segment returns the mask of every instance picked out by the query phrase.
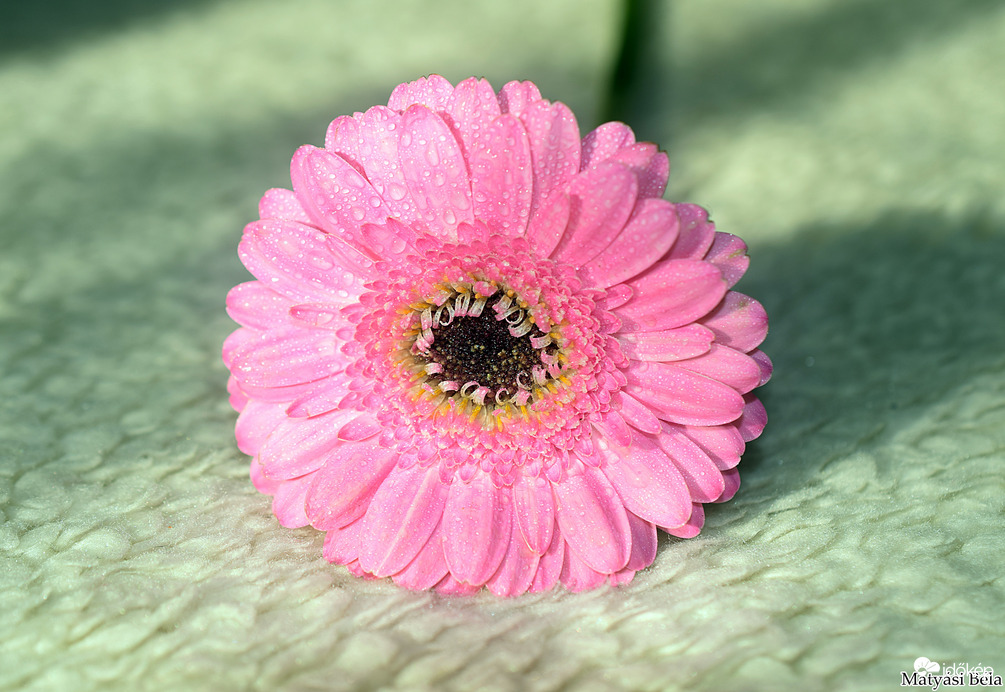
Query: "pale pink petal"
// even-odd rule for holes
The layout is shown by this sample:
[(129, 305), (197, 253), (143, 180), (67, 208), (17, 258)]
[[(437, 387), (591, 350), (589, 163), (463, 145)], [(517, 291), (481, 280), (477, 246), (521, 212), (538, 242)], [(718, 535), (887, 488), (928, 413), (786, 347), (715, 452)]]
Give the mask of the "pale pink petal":
[[(523, 540), (531, 551), (537, 554), (545, 553), (551, 543), (554, 524), (554, 498), (550, 483), (540, 477), (532, 478), (522, 474), (512, 487), (515, 520)], [(517, 540), (515, 535), (512, 540)]]
[(435, 590), (442, 595), (455, 596), (468, 596), (478, 592), (479, 586), (472, 585), (461, 582), (449, 574), (436, 585)]
[(675, 362), (676, 366), (711, 378), (730, 386), (743, 395), (759, 385), (761, 377), (761, 368), (753, 358), (739, 351), (717, 344), (713, 344), (708, 352), (700, 356), (690, 359)]
[(670, 251), (668, 258), (675, 259), (698, 259), (703, 258), (713, 244), (715, 236), (715, 225), (708, 220), (708, 212), (699, 206), (691, 204), (677, 204), (676, 208), (680, 221), (680, 229), (677, 242)]
[(543, 99), (536, 85), (528, 81), (521, 82), (517, 81), (510, 81), (500, 90), (498, 98), (502, 112), (520, 116), (534, 103)]
[(660, 198), (665, 193), (669, 175), (669, 160), (667, 154), (659, 151), (655, 144), (648, 143), (638, 143), (625, 148), (616, 153), (610, 160), (626, 166), (636, 174), (639, 184), (638, 193), (639, 199)]
[(640, 277), (627, 283), (636, 291), (634, 297), (615, 312), (623, 321), (622, 331), (648, 331), (669, 329), (685, 325), (706, 314), (718, 304), (726, 292), (726, 286), (720, 271), (712, 265), (701, 261), (672, 259), (660, 262)]
[(354, 442), (366, 440), (373, 437), (383, 430), (383, 426), (375, 419), (368, 415), (360, 415), (346, 422), (338, 431), (337, 437), (341, 440), (349, 442)]
[(400, 586), (415, 590), (426, 590), (431, 588), (441, 581), (449, 572), (444, 554), (442, 521), (434, 530), (425, 544), (414, 559), (402, 570), (392, 576), (393, 581)]
[(260, 493), (273, 496), (283, 482), (266, 478), (263, 473), (261, 466), (256, 459), (251, 461), (250, 468), (250, 478), (254, 486)]
[(608, 580), (610, 585), (615, 587), (628, 585), (632, 582), (636, 573), (635, 570), (624, 569), (608, 576)]
[(376, 106), (367, 110), (360, 118), (359, 131), (359, 157), (368, 178), (390, 212), (390, 216), (408, 225), (416, 220), (418, 211), (415, 202), (412, 198), (399, 161), (399, 143), (402, 119), (401, 114), (382, 106)]
[(456, 238), (457, 223), (474, 221), (470, 182), (465, 161), (457, 141), (450, 129), (440, 116), (422, 106), (412, 106), (403, 114), (399, 144), (399, 159), (406, 182), (417, 209), (417, 217), (433, 235), (448, 239)]
[(302, 303), (291, 306), (287, 312), (290, 318), (308, 327), (314, 327), (332, 330), (337, 330), (352, 326), (342, 314), (340, 306), (328, 303)]
[(608, 576), (609, 572), (601, 572), (593, 569), (587, 561), (579, 557), (570, 544), (565, 552), (565, 560), (560, 577), (562, 584), (573, 593), (593, 589), (604, 583)]
[(723, 491), (723, 483), (721, 473), (711, 459), (700, 447), (677, 428), (667, 425), (662, 433), (655, 438), (658, 445), (671, 459), (685, 481), (691, 500), (698, 503), (711, 502), (717, 499)]
[(531, 207), (532, 218), (537, 210), (551, 195), (554, 190), (565, 189), (579, 169), (581, 153), (578, 124), (572, 112), (562, 103), (551, 104), (543, 99), (530, 104), (520, 116), (528, 133), (531, 145), (534, 185)]
[(656, 434), (662, 430), (661, 422), (652, 412), (650, 408), (624, 390), (615, 394), (611, 399), (621, 406), (619, 411), (626, 422), (634, 428), (645, 433)]
[(335, 373), (330, 376), (309, 384), (306, 388), (296, 395), (286, 410), (286, 414), (292, 418), (301, 418), (317, 416), (328, 412), (338, 407), (348, 393), (348, 389), (352, 379), (344, 373)]
[(359, 296), (363, 289), (363, 281), (353, 274), (345, 271), (334, 271), (338, 258), (333, 254), (325, 233), (314, 228), (291, 221), (273, 219), (250, 223), (239, 245), (239, 255), (246, 268), (267, 287), (298, 303), (330, 303), (344, 305)]
[(541, 555), (532, 584), (529, 590), (533, 593), (551, 590), (558, 583), (564, 563), (566, 544), (557, 523), (552, 532), (552, 542), (546, 551)]
[(658, 544), (656, 525), (639, 517), (632, 512), (628, 512), (627, 516), (631, 527), (632, 543), (632, 550), (631, 555), (624, 569), (634, 572), (645, 568), (652, 564), (656, 556)]
[(382, 258), (389, 259), (393, 257), (401, 257), (407, 253), (415, 251), (415, 246), (418, 236), (412, 228), (401, 223), (393, 218), (389, 218), (386, 224), (382, 225), (367, 224), (362, 227), (362, 234), (366, 246), (377, 255)]
[(237, 285), (229, 291), (226, 301), (228, 315), (236, 322), (244, 326), (265, 330), (288, 323), (289, 309), (294, 303), (285, 297), (271, 290), (259, 281), (252, 281)]
[(600, 126), (583, 137), (582, 144), (582, 153), (581, 170), (594, 166), (610, 158), (623, 148), (635, 144), (635, 136), (630, 127), (620, 122), (608, 122)]
[(592, 285), (605, 288), (627, 280), (647, 269), (659, 260), (673, 244), (677, 236), (678, 219), (673, 205), (661, 199), (647, 199), (639, 202), (627, 224), (609, 246), (584, 265), (581, 270), (582, 276)]
[(509, 542), (506, 554), (498, 570), (486, 583), (486, 587), (494, 594), (501, 597), (510, 596), (515, 596), (525, 593), (530, 587), (536, 575), (541, 556), (531, 550), (524, 541), (520, 540), (514, 517), (512, 531), (513, 537)]
[(611, 410), (601, 414), (594, 415), (591, 421), (592, 425), (600, 434), (602, 438), (614, 444), (621, 446), (627, 446), (631, 444), (632, 436), (631, 429), (625, 421), (622, 415), (617, 410)]
[(361, 520), (357, 520), (349, 525), (327, 531), (324, 539), (322, 555), (327, 561), (337, 564), (348, 565), (357, 561), (360, 538)]
[(724, 480), (724, 490), (722, 494), (716, 501), (718, 503), (726, 502), (734, 497), (740, 486), (740, 477), (738, 471), (734, 468), (722, 472)]
[(744, 440), (735, 425), (705, 426), (679, 426), (672, 424), (667, 425), (680, 431), (697, 444), (710, 458), (719, 470), (725, 470), (735, 467), (739, 461), (745, 447)]
[(326, 132), (324, 149), (348, 161), (360, 174), (365, 172), (360, 160), (359, 149), (362, 139), (360, 134), (359, 113), (354, 116), (343, 115), (336, 118), (331, 122)]
[(399, 85), (393, 90), (388, 102), (388, 108), (402, 112), (414, 104), (420, 104), (432, 110), (441, 110), (445, 109), (454, 88), (449, 81), (437, 74), (433, 74), (414, 81)]
[(746, 443), (758, 437), (761, 433), (767, 422), (767, 415), (763, 404), (756, 398), (749, 394), (745, 397), (746, 403), (741, 416), (738, 422), (738, 429)]
[(397, 460), (396, 455), (391, 451), (367, 442), (340, 445), (334, 454), (329, 455), (320, 469), (316, 472), (306, 499), (306, 512), (314, 527), (324, 530), (346, 525), (363, 515), (377, 489), (391, 471)]
[(280, 188), (274, 188), (267, 191), (259, 201), (259, 214), (261, 219), (268, 219), (277, 218), (290, 220), (305, 224), (310, 224), (311, 220), (297, 198), (293, 191)]
[(524, 127), (514, 115), (504, 115), (492, 122), (483, 125), (480, 139), (469, 147), (468, 154), (475, 217), (487, 224), (494, 231), (511, 236), (523, 236), (527, 228), (533, 187), (530, 146)]
[(391, 213), (378, 193), (366, 178), (341, 156), (306, 144), (296, 151), (291, 163), (291, 176), (294, 192), (307, 213), (319, 227), (340, 237), (355, 248), (362, 249), (360, 226), (365, 223), (382, 224)]
[(625, 355), (633, 360), (654, 361), (677, 361), (698, 356), (709, 351), (715, 336), (712, 331), (698, 324), (690, 324), (685, 326), (667, 330), (627, 333), (619, 333), (617, 338)]
[(235, 434), (239, 450), (250, 456), (256, 456), (267, 438), (276, 427), (286, 419), (284, 405), (253, 400), (248, 402), (238, 417), (235, 428)]
[(615, 310), (629, 301), (634, 295), (634, 289), (626, 284), (619, 284), (606, 289), (604, 297), (597, 303), (606, 310)]
[(730, 288), (736, 284), (746, 271), (749, 265), (750, 259), (747, 253), (747, 246), (739, 237), (716, 231), (713, 242), (704, 259), (720, 268)]
[(308, 475), (282, 482), (277, 489), (273, 499), (272, 510), (281, 525), (287, 528), (298, 528), (306, 526), (310, 523), (305, 511), (305, 497), (313, 479)]
[(745, 295), (732, 291), (725, 293), (723, 303), (700, 322), (715, 333), (717, 342), (743, 352), (747, 352), (757, 347), (765, 338), (768, 328), (768, 318), (763, 306), (757, 301)]
[(627, 391), (644, 403), (649, 404), (661, 419), (687, 425), (718, 425), (736, 420), (743, 412), (744, 400), (734, 389), (717, 381), (677, 367), (669, 363), (643, 362), (633, 361), (628, 371), (628, 384)]
[(288, 403), (294, 400), (316, 384), (311, 382), (294, 385), (277, 387), (252, 385), (246, 382), (240, 382), (239, 385), (241, 391), (249, 397), (265, 402), (274, 403)]
[(243, 345), (232, 353), (231, 370), (245, 384), (262, 387), (281, 387), (314, 381), (344, 369), (347, 363), (346, 356), (337, 350), (338, 345), (331, 333), (318, 330), (311, 331), (289, 327), (283, 327), (260, 334), (256, 339)]
[(540, 210), (530, 218), (527, 233), (527, 239), (535, 253), (539, 256), (549, 256), (558, 244), (566, 230), (571, 212), (571, 201), (568, 195), (562, 191), (557, 191), (552, 197), (545, 202)]
[(506, 552), (511, 539), (512, 505), (509, 495), (495, 486), (490, 475), (486, 473), (477, 473), (467, 484), (456, 478), (451, 485), (443, 513), (444, 533), (444, 551), (451, 574), (460, 581), (475, 585), (484, 584), (497, 570)]
[(698, 535), (704, 523), (705, 518), (703, 505), (699, 503), (695, 503), (690, 517), (687, 523), (680, 527), (667, 529), (667, 533), (680, 538), (692, 538)]
[(603, 474), (586, 466), (582, 474), (564, 478), (560, 483), (553, 484), (557, 503), (556, 514), (562, 535), (575, 553), (588, 565), (599, 572), (612, 573), (624, 567), (630, 553), (630, 529), (624, 507), (615, 490)]
[(495, 92), (487, 80), (471, 77), (458, 83), (448, 100), (445, 110), (448, 119), (466, 156), (470, 160), (471, 153), (485, 148), (484, 142), (485, 130), (502, 112)]
[(360, 414), (354, 411), (337, 411), (312, 418), (288, 418), (281, 423), (268, 438), (259, 453), (259, 460), (263, 467), (265, 475), (271, 478), (284, 480), (298, 477), (313, 472), (323, 465), (329, 452), (341, 443), (336, 434), (340, 426)]
[(227, 385), (227, 389), (229, 396), (228, 400), (233, 409), (239, 413), (243, 411), (249, 401), (249, 397), (241, 388), (239, 383), (235, 377), (232, 375), (228, 377)]
[(637, 194), (637, 180), (625, 167), (616, 164), (603, 163), (576, 176), (569, 187), (571, 202), (571, 213), (566, 231), (551, 255), (553, 259), (579, 267), (585, 264), (607, 247), (622, 230), (633, 210)]
[(685, 481), (677, 467), (651, 436), (638, 434), (630, 447), (602, 451), (605, 462), (601, 469), (617, 492), (626, 508), (631, 512), (662, 527), (673, 527), (682, 525), (690, 514), (692, 500)]
[(441, 482), (438, 466), (423, 468), (417, 465), (405, 469), (395, 466), (373, 497), (364, 517), (363, 535), (360, 553), (360, 564), (363, 569), (377, 576), (388, 576), (400, 571), (410, 563), (425, 544), (440, 521), (446, 501), (449, 487)]

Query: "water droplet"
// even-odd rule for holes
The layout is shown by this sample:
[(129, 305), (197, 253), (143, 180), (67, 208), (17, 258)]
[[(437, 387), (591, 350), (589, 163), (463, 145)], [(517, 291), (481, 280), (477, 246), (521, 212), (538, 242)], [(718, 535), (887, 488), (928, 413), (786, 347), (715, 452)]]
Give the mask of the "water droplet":
[(364, 210), (359, 207), (353, 207), (352, 212), (351, 211), (353, 218), (357, 221), (363, 221), (366, 215)]
[(388, 186), (388, 196), (393, 200), (398, 201), (404, 198), (406, 194), (406, 188), (400, 184), (392, 182)]

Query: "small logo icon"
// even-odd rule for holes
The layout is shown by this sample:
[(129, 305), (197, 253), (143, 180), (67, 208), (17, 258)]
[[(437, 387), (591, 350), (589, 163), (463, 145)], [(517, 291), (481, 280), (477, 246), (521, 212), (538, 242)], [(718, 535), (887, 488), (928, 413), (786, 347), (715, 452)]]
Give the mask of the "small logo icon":
[(918, 657), (914, 663), (914, 670), (918, 673), (940, 673), (940, 664), (932, 661), (926, 657)]

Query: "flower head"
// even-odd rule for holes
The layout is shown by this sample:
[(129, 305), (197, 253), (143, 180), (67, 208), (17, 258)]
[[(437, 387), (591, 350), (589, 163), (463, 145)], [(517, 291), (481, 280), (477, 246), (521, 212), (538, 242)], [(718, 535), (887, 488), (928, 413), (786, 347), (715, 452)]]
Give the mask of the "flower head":
[(748, 267), (743, 241), (717, 231), (701, 208), (662, 200), (669, 170), (667, 157), (620, 123), (606, 123), (581, 139), (574, 116), (564, 104), (546, 101), (531, 82), (510, 82), (497, 94), (485, 80), (468, 79), (455, 86), (436, 75), (396, 87), (387, 104), (333, 121), (322, 149), (304, 145), (292, 160), (292, 190), (270, 189), (260, 201), (260, 219), (247, 226), (238, 252), (256, 280), (236, 286), (226, 299), (230, 315), (242, 326), (223, 345), (240, 449), (253, 457), (251, 477), (285, 527), (311, 526), (326, 532), (323, 555), (357, 574), (391, 578), (404, 587), (456, 593), (485, 587), (500, 596), (549, 589), (560, 581), (572, 591), (626, 582), (655, 559), (658, 527), (680, 538), (695, 536), (703, 524), (703, 503), (727, 500), (738, 490), (737, 465), (745, 443), (762, 432), (766, 414), (751, 391), (769, 378), (771, 363), (757, 348), (767, 331), (767, 317), (759, 303), (730, 289)]

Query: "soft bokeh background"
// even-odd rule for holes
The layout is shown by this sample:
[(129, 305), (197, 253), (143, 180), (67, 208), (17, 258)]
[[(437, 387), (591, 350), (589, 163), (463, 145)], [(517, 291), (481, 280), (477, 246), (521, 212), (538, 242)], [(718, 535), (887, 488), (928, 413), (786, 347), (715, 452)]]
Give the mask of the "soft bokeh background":
[[(623, 6), (613, 0), (399, 2), (226, 0), (50, 2), (5, 7), (0, 33), (0, 689), (51, 690), (470, 690), (888, 690), (918, 657), (1005, 669), (1005, 481), (1005, 6), (998, 0), (764, 0), (644, 1), (622, 55)], [(235, 245), (264, 188), (288, 185), (288, 158), (302, 142), (320, 144), (329, 119), (385, 101), (393, 85), (433, 71), (451, 78), (533, 79), (547, 96), (570, 104), (586, 132), (612, 113), (669, 150), (673, 169), (668, 197), (705, 204), (720, 227), (747, 239), (753, 266), (739, 288), (763, 301), (773, 320), (767, 344), (777, 373), (763, 395), (772, 422), (742, 462), (743, 486), (733, 502), (709, 509), (707, 528), (697, 540), (664, 540), (655, 564), (626, 588), (573, 595), (561, 591), (507, 601), (407, 593), (385, 582), (360, 582), (320, 558), (321, 533), (280, 529), (246, 477), (246, 461), (234, 446), (218, 346), (233, 326), (222, 310), (226, 290), (246, 278)], [(610, 87), (621, 54), (621, 81)]]

